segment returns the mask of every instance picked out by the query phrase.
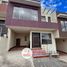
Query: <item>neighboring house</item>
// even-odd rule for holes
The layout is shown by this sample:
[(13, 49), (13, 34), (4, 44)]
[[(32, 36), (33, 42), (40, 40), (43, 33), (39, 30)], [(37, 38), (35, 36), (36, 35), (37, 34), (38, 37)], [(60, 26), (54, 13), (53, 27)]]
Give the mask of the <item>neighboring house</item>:
[[(61, 23), (56, 20), (61, 18), (59, 16), (57, 19), (58, 14), (57, 16), (56, 12), (53, 12), (51, 15), (50, 12), (52, 12), (45, 9), (44, 11), (43, 7), (42, 9), (39, 2), (35, 2), (36, 0), (33, 1), (29, 0), (28, 1), (24, 0), (23, 1), (21, 0), (9, 0), (8, 6), (7, 10), (6, 21), (5, 23), (8, 28), (8, 34), (7, 32), (8, 38), (7, 38), (8, 40), (6, 46), (7, 44), (7, 50), (9, 50), (14, 47), (16, 46), (17, 47), (26, 47), (26, 48), (28, 47), (32, 49), (33, 48), (41, 48), (47, 52), (47, 51), (49, 52), (51, 51), (55, 53), (61, 48), (61, 46), (59, 46), (60, 48), (58, 48), (57, 44), (58, 45), (60, 44), (61, 45), (62, 43), (59, 43), (61, 39), (62, 42), (65, 42), (66, 41), (65, 37), (66, 39), (67, 35), (65, 36), (66, 33), (63, 33), (61, 30)], [(63, 43), (64, 44), (66, 45), (67, 44)], [(67, 52), (67, 51), (63, 51), (66, 52)]]
[(5, 52), (7, 48), (6, 47), (8, 38), (7, 37), (7, 32), (8, 30), (5, 24), (6, 17), (7, 7), (7, 3), (5, 2), (2, 1), (4, 0), (0, 0), (0, 53), (2, 53), (3, 52), (4, 54), (4, 50)]
[(59, 29), (59, 38), (57, 38), (56, 42), (57, 46), (57, 50), (64, 52), (66, 52), (67, 54), (67, 13), (58, 13), (57, 15), (58, 23), (59, 27), (58, 25)]

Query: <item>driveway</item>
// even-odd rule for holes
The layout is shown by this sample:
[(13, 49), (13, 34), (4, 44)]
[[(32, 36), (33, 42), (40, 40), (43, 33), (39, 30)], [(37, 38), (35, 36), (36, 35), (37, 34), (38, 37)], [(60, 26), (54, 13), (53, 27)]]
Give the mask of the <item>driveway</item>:
[(10, 51), (6, 56), (6, 61), (3, 63), (2, 64), (3, 60), (1, 56), (0, 59), (0, 67), (33, 67), (34, 66), (32, 60), (32, 58), (28, 59), (24, 59), (21, 54), (21, 51)]
[(57, 60), (59, 59), (51, 58), (33, 58), (35, 59), (32, 58), (28, 59), (24, 59), (21, 54), (21, 51), (12, 51), (8, 53), (7, 53), (6, 57), (6, 61), (3, 63), (2, 64), (3, 60), (1, 56), (0, 57), (0, 67), (67, 67), (67, 63)]
[(34, 62), (34, 66), (37, 67), (67, 67), (67, 63), (64, 62), (59, 60), (56, 58), (38, 58), (36, 59), (35, 57)]

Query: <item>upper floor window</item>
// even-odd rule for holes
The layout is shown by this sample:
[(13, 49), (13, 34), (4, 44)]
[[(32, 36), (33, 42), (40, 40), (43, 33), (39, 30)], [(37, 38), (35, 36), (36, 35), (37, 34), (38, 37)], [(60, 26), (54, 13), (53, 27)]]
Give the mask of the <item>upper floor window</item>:
[(48, 17), (48, 22), (51, 22), (51, 17)]
[(67, 21), (61, 21), (61, 25), (62, 31), (67, 31)]
[(46, 16), (41, 16), (41, 21), (46, 21)]
[(51, 34), (49, 33), (42, 33), (42, 44), (52, 44)]
[(14, 19), (18, 19), (29, 20), (38, 21), (38, 11), (36, 10), (25, 8), (14, 7), (13, 12), (13, 17)]
[(0, 3), (1, 4), (8, 4), (8, 0), (1, 0)]

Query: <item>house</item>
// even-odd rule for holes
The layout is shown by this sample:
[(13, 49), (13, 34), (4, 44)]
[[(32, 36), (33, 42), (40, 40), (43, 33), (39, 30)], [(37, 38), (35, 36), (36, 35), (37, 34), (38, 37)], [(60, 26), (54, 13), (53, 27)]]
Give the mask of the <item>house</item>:
[[(15, 46), (20, 47), (20, 46), (24, 47), (28, 47), (32, 49), (33, 48), (41, 48), (45, 50), (46, 51), (51, 51), (56, 52), (56, 47), (55, 36), (53, 36), (57, 33), (55, 32), (58, 31), (58, 25), (56, 15), (56, 13), (55, 13), (50, 16), (49, 14), (46, 18), (46, 20), (44, 20), (45, 16), (43, 16), (47, 13), (41, 14), (44, 12), (40, 10), (42, 9), (41, 8), (40, 3), (36, 2), (29, 1), (13, 0), (9, 0), (7, 14), (6, 21), (6, 25), (8, 28), (8, 41), (9, 39), (8, 44), (9, 47), (8, 50), (13, 47)], [(56, 36), (58, 36), (57, 34)]]
[(67, 13), (58, 13), (57, 15), (58, 23), (59, 27), (58, 25), (59, 29), (59, 38), (56, 39), (57, 50), (61, 51), (62, 52), (67, 53)]
[[(30, 1), (32, 0), (9, 0), (7, 7), (8, 7), (7, 10), (6, 20), (5, 22), (7, 29), (8, 27), (7, 38), (7, 43), (6, 41), (7, 45), (6, 43), (7, 46), (7, 50), (9, 50), (16, 47), (29, 48), (33, 49), (34, 48), (42, 48), (40, 49), (47, 51), (45, 52), (50, 52), (57, 53), (57, 50), (63, 51), (61, 48), (62, 46), (62, 42), (65, 42), (67, 37), (66, 33), (64, 33), (65, 31), (63, 33), (62, 28), (62, 26), (60, 22), (60, 20), (62, 20), (60, 16), (58, 15), (61, 15), (56, 13), (56, 12), (51, 13), (51, 9), (50, 11), (46, 9), (42, 8), (38, 0), (36, 3), (36, 0)], [(66, 43), (63, 43), (63, 45), (66, 45)], [(67, 51), (65, 51), (63, 52), (67, 52)], [(65, 30), (64, 28), (63, 30)], [(63, 19), (63, 16), (62, 17)]]

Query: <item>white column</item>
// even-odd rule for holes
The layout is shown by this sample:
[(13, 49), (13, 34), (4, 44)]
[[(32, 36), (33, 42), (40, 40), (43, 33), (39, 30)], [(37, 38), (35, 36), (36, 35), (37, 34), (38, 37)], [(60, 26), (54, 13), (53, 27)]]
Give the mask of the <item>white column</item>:
[(11, 29), (8, 28), (8, 45), (7, 49), (9, 50), (10, 46), (11, 34)]
[(40, 39), (41, 49), (42, 47), (42, 33), (40, 31)]
[(32, 49), (32, 32), (30, 32), (30, 49)]

